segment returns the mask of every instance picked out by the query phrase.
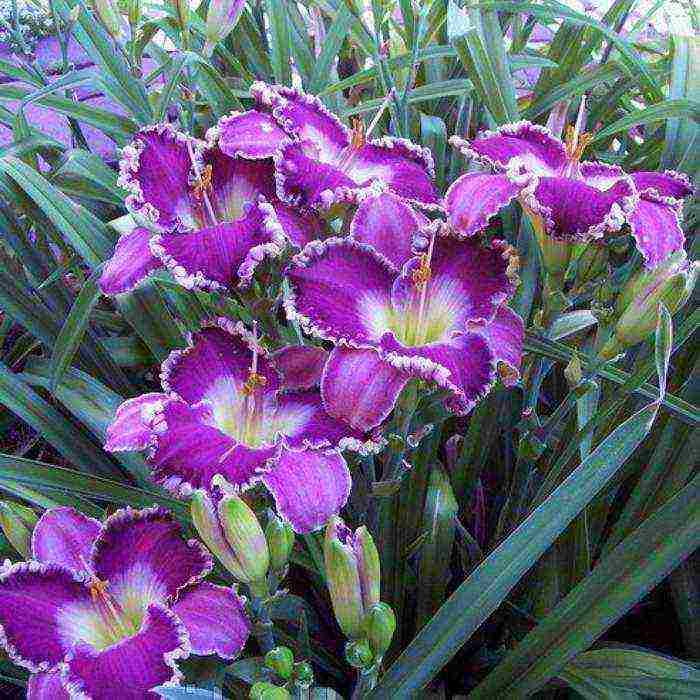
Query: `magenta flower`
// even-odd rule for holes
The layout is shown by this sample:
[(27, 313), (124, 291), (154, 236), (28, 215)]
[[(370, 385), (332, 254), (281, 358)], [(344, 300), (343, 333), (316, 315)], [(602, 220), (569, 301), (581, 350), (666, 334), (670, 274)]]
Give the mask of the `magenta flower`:
[(640, 172), (629, 175), (619, 167), (594, 161), (580, 161), (582, 152), (590, 139), (590, 135), (578, 133), (578, 129), (569, 129), (566, 141), (555, 138), (548, 129), (522, 120), (482, 134), (470, 142), (454, 136), (450, 142), (466, 156), (476, 158), (494, 169), (497, 174), (471, 173), (461, 176), (448, 190), (445, 202), (450, 223), (461, 235), (470, 236), (486, 226), (490, 218), (516, 197), (537, 225), (552, 238), (587, 241), (618, 230), (627, 222), (648, 268), (655, 266), (673, 252), (683, 247), (684, 238), (679, 222), (683, 198), (692, 191), (685, 175), (670, 171), (664, 173)]
[(351, 483), (348, 469), (340, 451), (346, 448), (361, 450), (374, 449), (374, 443), (364, 441), (363, 434), (327, 414), (317, 387), (322, 366), (316, 350), (289, 349), (271, 358), (242, 326), (221, 318), (192, 337), (186, 350), (174, 351), (162, 366), (161, 376), (164, 393), (154, 393), (127, 400), (119, 408), (107, 434), (106, 450), (147, 450), (153, 476), (158, 483), (183, 497), (200, 488), (218, 496), (217, 479), (223, 478), (235, 489), (245, 489), (261, 481), (274, 496), (279, 513), (299, 532), (307, 532), (322, 526), (330, 516), (337, 513), (347, 500)]
[[(506, 381), (516, 378), (522, 353), (523, 327), (521, 319), (504, 304), (514, 290), (511, 251), (501, 244), (483, 248), (473, 239), (457, 240), (440, 221), (425, 227), (410, 207), (390, 192), (367, 197), (359, 206), (348, 239), (335, 238), (313, 242), (294, 257), (287, 273), (291, 292), (285, 303), (289, 319), (297, 319), (308, 333), (336, 343), (324, 370), (321, 387), (324, 404), (330, 413), (363, 431), (377, 426), (387, 417), (406, 382), (413, 376), (430, 382), (447, 391), (449, 409), (466, 414), (494, 382), (498, 364)], [(422, 254), (412, 254), (410, 243), (413, 233), (425, 243)]]
[(175, 663), (193, 653), (203, 655), (215, 653), (228, 660), (236, 657), (243, 648), (251, 630), (242, 601), (233, 589), (202, 582), (213, 566), (207, 550), (196, 540), (182, 541), (180, 528), (167, 511), (156, 506), (141, 510), (121, 509), (102, 523), (65, 506), (46, 511), (37, 524), (32, 537), (33, 560), (9, 566), (0, 574), (0, 639), (12, 661), (32, 671), (27, 697), (59, 700), (77, 697), (97, 700), (157, 698), (149, 689), (159, 685), (179, 685), (182, 676)]
[(251, 93), (256, 101), (256, 110), (223, 119), (220, 128), (220, 147), (226, 154), (262, 158), (274, 156), (275, 161), (278, 197), (290, 204), (305, 207), (328, 208), (336, 202), (356, 200), (359, 193), (371, 185), (379, 183), (405, 199), (425, 207), (439, 207), (439, 197), (431, 180), (434, 175), (433, 161), (429, 150), (404, 139), (386, 137), (369, 140), (358, 122), (353, 130), (349, 129), (314, 96), (285, 87), (256, 82), (251, 86)]
[(320, 221), (311, 215), (298, 213), (276, 197), (272, 160), (227, 156), (217, 145), (218, 129), (212, 130), (206, 143), (198, 141), (166, 124), (159, 124), (141, 130), (132, 144), (123, 149), (120, 165), (120, 184), (130, 192), (126, 202), (128, 208), (148, 223), (148, 227), (139, 227), (121, 237), (117, 244), (113, 258), (106, 265), (101, 280), (101, 287), (106, 294), (117, 294), (130, 290), (148, 274), (163, 267), (169, 268), (177, 281), (189, 288), (229, 289), (248, 285), (258, 265), (267, 258), (279, 256), (289, 241), (299, 247), (320, 235)]

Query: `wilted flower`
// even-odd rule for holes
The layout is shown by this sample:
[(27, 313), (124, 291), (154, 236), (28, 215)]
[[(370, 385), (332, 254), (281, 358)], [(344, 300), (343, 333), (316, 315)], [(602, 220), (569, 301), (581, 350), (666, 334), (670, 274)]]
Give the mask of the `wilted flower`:
[(182, 676), (175, 663), (191, 653), (205, 655), (215, 653), (228, 660), (237, 656), (245, 644), (251, 627), (235, 590), (201, 581), (213, 567), (210, 556), (196, 540), (182, 541), (179, 526), (165, 509), (154, 507), (142, 510), (122, 509), (101, 523), (70, 508), (49, 509), (38, 522), (32, 539), (32, 561), (15, 564), (0, 575), (0, 619), (2, 644), (12, 660), (30, 670), (29, 697), (88, 697), (98, 700), (112, 700), (118, 687), (120, 699), (145, 700), (151, 696), (150, 689), (158, 685), (178, 685)]
[[(486, 248), (473, 239), (458, 240), (439, 222), (426, 228), (408, 205), (390, 192), (366, 197), (357, 210), (348, 239), (334, 238), (311, 243), (297, 255), (286, 272), (291, 290), (286, 305), (288, 318), (297, 320), (308, 333), (337, 343), (324, 369), (321, 390), (326, 408), (334, 415), (365, 431), (380, 424), (392, 411), (399, 393), (412, 377), (426, 380), (449, 392), (448, 408), (466, 414), (495, 381), (497, 366), (507, 383), (517, 378), (522, 349), (523, 321), (505, 305), (515, 286), (514, 268), (517, 264), (509, 248), (498, 243)], [(417, 233), (423, 252), (411, 253), (412, 235)]]
[[(319, 528), (346, 503), (350, 488), (350, 476), (340, 449), (373, 449), (374, 445), (363, 441), (365, 435), (326, 413), (318, 389), (287, 390), (288, 382), (298, 386), (298, 377), (281, 377), (275, 362), (244, 327), (222, 318), (191, 336), (187, 349), (173, 352), (162, 365), (161, 376), (164, 393), (150, 393), (122, 403), (107, 433), (106, 449), (111, 451), (147, 449), (154, 480), (184, 497), (201, 488), (216, 496), (218, 490), (213, 478), (219, 476), (235, 489), (245, 489), (261, 481), (272, 493), (279, 513), (300, 533)], [(282, 354), (296, 352), (291, 347)]]

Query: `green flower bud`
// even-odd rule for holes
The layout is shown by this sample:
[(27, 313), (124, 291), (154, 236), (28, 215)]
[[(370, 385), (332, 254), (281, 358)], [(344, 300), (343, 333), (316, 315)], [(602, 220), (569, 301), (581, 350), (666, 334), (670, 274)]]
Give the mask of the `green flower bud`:
[(370, 666), (374, 662), (374, 657), (368, 641), (365, 639), (352, 641), (346, 644), (345, 651), (346, 660), (350, 666), (360, 669)]
[(0, 526), (11, 545), (25, 558), (31, 557), (31, 538), (32, 532), (38, 520), (37, 516), (32, 509), (16, 503), (8, 502), (0, 502)]
[(250, 696), (251, 700), (290, 700), (292, 695), (284, 688), (268, 682), (257, 682), (250, 688)]
[(365, 631), (372, 651), (377, 658), (381, 658), (387, 651), (391, 643), (396, 627), (396, 620), (395, 615), (391, 607), (384, 603), (380, 602), (371, 606), (367, 612), (365, 620)]
[(570, 262), (574, 247), (572, 242), (553, 238), (545, 232), (544, 223), (541, 217), (533, 213), (526, 210), (532, 223), (535, 234), (542, 256), (542, 261), (544, 269), (552, 277), (562, 283)]
[(211, 56), (217, 43), (224, 40), (236, 26), (243, 10), (245, 6), (245, 0), (211, 0), (207, 13), (205, 33), (205, 41), (204, 52), (205, 56)]
[(269, 651), (265, 656), (265, 664), (270, 669), (279, 677), (286, 681), (291, 678), (294, 667), (294, 656), (292, 651), (286, 646), (278, 646)]
[(314, 674), (311, 665), (305, 661), (294, 664), (293, 678), (296, 685), (302, 688), (307, 688), (314, 684)]
[(284, 521), (275, 514), (273, 514), (268, 521), (265, 531), (267, 541), (270, 554), (270, 561), (272, 570), (277, 572), (284, 570), (287, 564), (294, 545), (295, 535), (293, 530), (290, 524)]

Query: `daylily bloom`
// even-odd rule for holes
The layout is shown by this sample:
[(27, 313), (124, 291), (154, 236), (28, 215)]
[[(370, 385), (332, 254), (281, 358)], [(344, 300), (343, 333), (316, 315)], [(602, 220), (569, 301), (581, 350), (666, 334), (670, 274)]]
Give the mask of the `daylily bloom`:
[(582, 132), (582, 109), (575, 127), (569, 127), (565, 141), (556, 138), (544, 127), (524, 121), (505, 125), (494, 131), (484, 132), (471, 142), (455, 136), (450, 141), (462, 153), (492, 167), (497, 174), (479, 172), (462, 175), (448, 190), (445, 203), (451, 225), (464, 236), (470, 236), (487, 226), (491, 217), (517, 197), (539, 233), (561, 240), (589, 241), (618, 230), (627, 222), (647, 267), (654, 267), (671, 253), (683, 247), (684, 238), (679, 222), (683, 198), (691, 193), (690, 183), (684, 175), (672, 171), (627, 173), (617, 166), (595, 161), (581, 161), (582, 153), (592, 137)]
[(141, 510), (121, 509), (102, 523), (65, 506), (47, 510), (37, 524), (32, 537), (32, 560), (5, 567), (0, 575), (0, 639), (11, 660), (33, 672), (28, 687), (29, 700), (60, 700), (72, 698), (141, 700), (157, 696), (149, 690), (157, 685), (179, 685), (182, 676), (175, 663), (191, 653), (202, 655), (215, 653), (228, 660), (237, 657), (251, 632), (242, 601), (233, 589), (202, 582), (213, 566), (207, 550), (196, 540), (183, 541), (178, 524), (166, 510), (156, 506)]
[[(439, 197), (433, 184), (434, 166), (430, 151), (405, 139), (386, 137), (371, 140), (368, 134), (376, 122), (365, 131), (360, 120), (350, 130), (314, 96), (290, 88), (257, 82), (251, 86), (251, 93), (256, 101), (257, 109), (222, 120), (220, 144), (225, 153), (264, 157), (274, 156), (279, 197), (290, 204), (325, 209), (338, 202), (356, 201), (358, 195), (371, 185), (379, 183), (398, 195), (421, 206), (434, 208), (439, 207)], [(241, 132), (245, 132), (246, 149), (240, 150)]]
[(276, 198), (272, 161), (227, 155), (218, 147), (218, 128), (211, 129), (205, 143), (176, 130), (168, 124), (158, 124), (141, 130), (131, 144), (123, 149), (120, 165), (120, 184), (131, 193), (126, 200), (127, 208), (145, 224), (122, 236), (101, 278), (101, 287), (106, 294), (116, 294), (128, 291), (154, 270), (167, 266), (178, 282), (189, 288), (229, 289), (248, 286), (258, 264), (267, 258), (279, 256), (289, 242), (301, 246), (320, 235), (320, 222), (316, 217), (299, 213)]
[[(340, 451), (347, 448), (361, 450), (374, 449), (374, 443), (364, 441), (364, 435), (326, 413), (318, 389), (307, 387), (320, 381), (320, 376), (309, 377), (307, 372), (296, 372), (300, 362), (286, 362), (291, 374), (283, 378), (273, 357), (269, 356), (250, 332), (226, 319), (220, 319), (192, 336), (187, 349), (174, 351), (161, 367), (162, 393), (150, 393), (126, 401), (119, 407), (107, 433), (106, 450), (147, 450), (154, 480), (182, 497), (188, 496), (196, 489), (203, 489), (218, 498), (221, 477), (234, 489), (245, 489), (261, 481), (273, 495), (279, 512), (299, 533), (316, 529), (345, 504), (350, 490), (350, 475)], [(281, 356), (306, 352), (305, 348), (287, 348)], [(316, 362), (316, 351), (309, 352)]]
[[(505, 305), (515, 286), (514, 266), (518, 263), (507, 246), (499, 243), (484, 248), (474, 239), (457, 240), (441, 221), (424, 227), (408, 205), (390, 192), (365, 198), (356, 212), (349, 239), (335, 238), (313, 242), (296, 255), (286, 273), (291, 287), (285, 306), (289, 319), (297, 319), (307, 332), (336, 344), (324, 369), (321, 390), (327, 410), (362, 431), (378, 426), (390, 413), (401, 390), (412, 376), (435, 384), (448, 392), (448, 408), (466, 414), (494, 382), (498, 366), (505, 381), (515, 380), (520, 365), (523, 334), (522, 320)], [(412, 233), (423, 251), (416, 255), (411, 252)]]

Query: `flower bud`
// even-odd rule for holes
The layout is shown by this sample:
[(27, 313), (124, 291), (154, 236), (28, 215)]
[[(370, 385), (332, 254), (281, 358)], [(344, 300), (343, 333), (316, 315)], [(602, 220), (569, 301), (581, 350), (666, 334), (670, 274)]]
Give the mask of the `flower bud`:
[(656, 328), (659, 304), (663, 303), (672, 315), (685, 304), (693, 291), (700, 266), (697, 262), (688, 263), (685, 252), (681, 251), (672, 255), (653, 269), (642, 269), (630, 278), (617, 300), (616, 312), (618, 319), (613, 336), (601, 351), (601, 356), (606, 359), (610, 358), (646, 339)]
[(211, 56), (217, 43), (224, 40), (228, 35), (236, 26), (243, 10), (245, 6), (245, 0), (211, 0), (207, 13), (205, 35), (205, 41), (204, 52), (205, 56)]
[(275, 514), (273, 514), (268, 521), (265, 531), (267, 541), (270, 554), (270, 561), (272, 570), (277, 572), (284, 570), (287, 564), (294, 545), (295, 536), (292, 528), (290, 524), (284, 521)]
[(371, 606), (367, 612), (365, 619), (365, 630), (369, 644), (375, 657), (380, 658), (385, 654), (391, 643), (396, 627), (396, 620), (395, 615), (391, 607), (385, 603), (380, 602)]
[(294, 667), (294, 658), (293, 653), (287, 646), (278, 646), (269, 651), (265, 656), (265, 665), (274, 672), (277, 676), (286, 681), (291, 678)]
[(122, 32), (122, 21), (117, 9), (112, 0), (93, 0), (93, 7), (100, 20), (110, 35), (114, 38), (119, 38)]
[(191, 512), (193, 523), (201, 538), (210, 550), (238, 581), (248, 584), (264, 580), (269, 566), (269, 554), (265, 536), (255, 514), (243, 500), (234, 495), (226, 495), (218, 502), (218, 509), (207, 494), (202, 489), (194, 492), (191, 502)]
[(363, 639), (361, 640), (351, 641), (346, 644), (345, 653), (346, 659), (349, 665), (359, 669), (368, 667), (373, 663), (374, 659), (371, 649), (367, 640)]
[(556, 239), (547, 234), (544, 229), (544, 223), (541, 217), (533, 213), (528, 211), (529, 217), (532, 223), (535, 234), (542, 256), (542, 261), (545, 271), (554, 278), (562, 282), (569, 265), (574, 246), (572, 242), (565, 240)]
[(378, 553), (371, 536), (365, 527), (361, 527), (354, 533), (345, 525), (341, 518), (335, 517), (329, 521), (324, 542), (324, 556), (329, 590), (336, 618), (344, 634), (351, 639), (360, 638), (363, 634), (363, 623), (366, 610), (373, 604), (379, 602), (380, 590), (380, 566)]
[(6, 502), (0, 502), (0, 526), (11, 545), (25, 558), (29, 558), (31, 551), (31, 535), (38, 518), (32, 509), (16, 503)]
[(314, 674), (311, 665), (305, 661), (294, 664), (293, 678), (296, 685), (301, 688), (309, 688), (314, 682)]
[(290, 700), (292, 695), (284, 688), (268, 682), (257, 682), (251, 686), (250, 693), (250, 700)]

